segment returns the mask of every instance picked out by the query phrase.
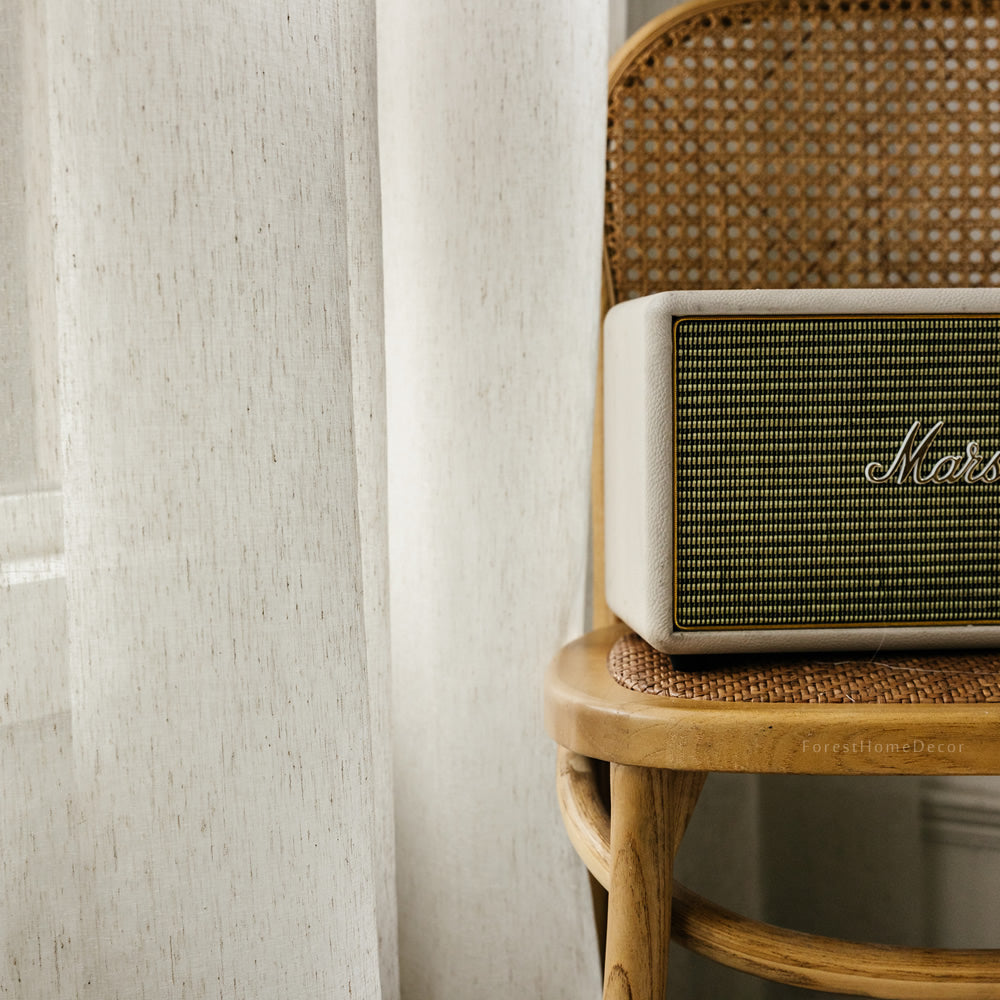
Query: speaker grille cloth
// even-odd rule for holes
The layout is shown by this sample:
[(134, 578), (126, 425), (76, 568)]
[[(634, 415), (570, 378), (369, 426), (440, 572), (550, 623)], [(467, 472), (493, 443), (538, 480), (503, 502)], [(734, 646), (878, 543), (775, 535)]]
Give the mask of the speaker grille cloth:
[(676, 626), (685, 629), (991, 622), (999, 620), (1000, 481), (915, 483), (913, 474), (873, 484), (864, 475), (870, 461), (889, 468), (914, 423), (920, 423), (911, 451), (941, 422), (926, 448), (916, 476), (925, 480), (946, 455), (957, 459), (938, 466), (942, 476), (969, 468), (969, 442), (976, 442), (983, 454), (972, 477), (983, 474), (992, 453), (999, 449), (998, 378), (1000, 371), (1000, 321), (994, 317), (870, 317), (736, 318), (684, 318), (675, 322), (675, 536)]

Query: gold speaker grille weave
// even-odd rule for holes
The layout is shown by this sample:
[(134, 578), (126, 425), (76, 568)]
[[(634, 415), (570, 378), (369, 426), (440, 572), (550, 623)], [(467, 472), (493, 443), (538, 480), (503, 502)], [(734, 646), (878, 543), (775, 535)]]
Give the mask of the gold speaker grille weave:
[(609, 98), (606, 247), (612, 301), (674, 288), (924, 287), (1000, 285), (1000, 179), (1000, 18), (995, 0), (943, 0), (932, 11), (918, 0), (779, 0), (725, 5), (670, 22), (638, 52), (612, 83)]
[(676, 627), (683, 629), (768, 628), (814, 626), (994, 623), (1000, 619), (1000, 323), (997, 317), (813, 317), (687, 317), (675, 321), (675, 405), (674, 434)]

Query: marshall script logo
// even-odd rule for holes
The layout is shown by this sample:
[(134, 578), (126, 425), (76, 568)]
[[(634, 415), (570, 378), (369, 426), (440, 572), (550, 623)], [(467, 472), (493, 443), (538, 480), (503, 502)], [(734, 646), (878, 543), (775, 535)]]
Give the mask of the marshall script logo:
[(966, 446), (964, 454), (948, 454), (929, 464), (926, 456), (945, 423), (939, 420), (920, 439), (921, 429), (919, 421), (912, 424), (896, 454), (888, 466), (873, 460), (865, 466), (864, 473), (867, 480), (873, 483), (886, 483), (893, 479), (900, 484), (911, 482), (917, 485), (937, 484), (980, 483), (994, 483), (1000, 480), (1000, 450), (987, 457), (981, 451), (977, 442), (971, 440)]

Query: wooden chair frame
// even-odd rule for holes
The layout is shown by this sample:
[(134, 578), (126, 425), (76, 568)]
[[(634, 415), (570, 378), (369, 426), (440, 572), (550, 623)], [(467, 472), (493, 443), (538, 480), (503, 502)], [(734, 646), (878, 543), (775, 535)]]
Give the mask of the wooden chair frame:
[[(782, 983), (856, 995), (907, 998), (1000, 998), (1000, 950), (918, 949), (849, 942), (782, 929), (738, 916), (700, 897), (673, 881), (673, 860), (708, 772), (856, 775), (1000, 775), (1000, 704), (755, 704), (681, 699), (637, 693), (617, 684), (605, 669), (610, 648), (625, 630), (606, 607), (603, 591), (603, 475), (602, 386), (599, 372), (593, 467), (594, 569), (594, 631), (563, 649), (549, 668), (545, 685), (546, 727), (559, 747), (557, 788), (564, 821), (572, 843), (597, 883), (609, 891), (603, 997), (662, 1000), (666, 987), (668, 944), (671, 938), (694, 951), (736, 969)], [(664, 29), (733, 5), (733, 0), (695, 0), (665, 13), (633, 38), (611, 66), (611, 87)], [(606, 805), (594, 761), (610, 762), (610, 810)], [(606, 254), (604, 306), (613, 304), (615, 284)], [(920, 743), (922, 754), (898, 752)], [(951, 9), (953, 0), (936, 0)]]

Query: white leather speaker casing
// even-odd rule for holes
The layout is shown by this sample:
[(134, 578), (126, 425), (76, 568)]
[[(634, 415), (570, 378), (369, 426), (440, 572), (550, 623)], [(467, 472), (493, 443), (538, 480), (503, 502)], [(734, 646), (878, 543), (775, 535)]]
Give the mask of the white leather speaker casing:
[[(1000, 314), (1000, 289), (945, 289), (915, 290), (852, 289), (775, 291), (767, 290), (665, 292), (616, 305), (607, 315), (604, 334), (605, 534), (606, 596), (612, 610), (656, 649), (675, 654), (767, 651), (905, 648), (1000, 645), (1000, 625), (935, 625), (931, 626), (750, 628), (682, 630), (675, 625), (673, 527), (673, 326), (677, 317), (720, 316), (963, 314)], [(1000, 504), (1000, 484), (995, 487)]]

